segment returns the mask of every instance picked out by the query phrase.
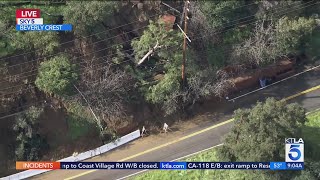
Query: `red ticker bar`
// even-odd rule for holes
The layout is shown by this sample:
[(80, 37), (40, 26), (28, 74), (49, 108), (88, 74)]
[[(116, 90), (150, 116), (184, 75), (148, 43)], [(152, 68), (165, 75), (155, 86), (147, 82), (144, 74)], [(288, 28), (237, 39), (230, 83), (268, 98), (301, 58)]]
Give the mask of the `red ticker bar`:
[(41, 17), (40, 10), (41, 9), (17, 9), (16, 12), (16, 18), (39, 18)]

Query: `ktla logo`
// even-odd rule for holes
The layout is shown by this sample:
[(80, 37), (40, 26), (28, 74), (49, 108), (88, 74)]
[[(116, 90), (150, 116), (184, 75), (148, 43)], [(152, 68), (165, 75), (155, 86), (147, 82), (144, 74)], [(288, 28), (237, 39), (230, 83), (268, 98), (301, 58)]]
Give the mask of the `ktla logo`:
[(304, 162), (304, 142), (302, 138), (299, 138), (298, 140), (295, 138), (286, 138), (285, 141), (285, 161), (288, 162)]

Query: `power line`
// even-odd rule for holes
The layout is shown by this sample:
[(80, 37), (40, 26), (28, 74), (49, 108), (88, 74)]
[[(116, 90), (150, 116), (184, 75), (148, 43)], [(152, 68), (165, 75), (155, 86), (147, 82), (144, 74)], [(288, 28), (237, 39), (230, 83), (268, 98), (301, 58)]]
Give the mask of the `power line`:
[[(8, 87), (3, 89), (0, 89), (0, 91), (3, 90), (9, 89), (11, 88), (20, 87), (26, 85), (31, 85), (34, 83), (32, 82), (30, 83), (24, 84), (13, 86)], [(95, 67), (101, 67), (93, 70), (100, 70), (106, 67), (104, 66), (100, 66), (109, 62), (102, 62), (100, 63), (99, 63), (95, 65), (92, 66)], [(30, 89), (32, 88), (28, 88), (26, 89), (20, 90), (4, 94), (2, 94), (2, 96), (6, 96), (12, 94), (14, 94), (21, 91), (25, 91), (29, 89)], [(128, 60), (122, 61), (122, 62), (117, 64), (113, 63), (112, 66), (114, 66), (122, 64), (126, 62), (130, 62), (132, 60), (130, 59)], [(102, 59), (106, 57), (111, 57), (113, 54), (109, 55), (106, 55), (98, 58), (96, 59), (101, 59), (102, 57)], [(173, 46), (168, 46), (167, 48), (179, 47), (181, 45), (175, 45)], [(83, 72), (78, 75), (84, 75), (88, 72)], [(87, 68), (88, 67), (85, 67), (80, 70), (83, 70)], [(128, 49), (130, 50), (125, 50), (128, 51), (133, 49)], [(29, 76), (31, 76), (30, 74)]]
[[(39, 58), (37, 59), (21, 63), (15, 64), (16, 65), (7, 66), (7, 68), (13, 67), (24, 64), (28, 64), (28, 63), (36, 61), (41, 59), (45, 59), (43, 58)], [(248, 16), (241, 18), (231, 21), (231, 22), (235, 22), (240, 20), (242, 19), (246, 19), (250, 17), (255, 17), (255, 15), (252, 15)], [(231, 27), (238, 24), (236, 23), (229, 25), (223, 28), (229, 27)], [(228, 30), (221, 30), (223, 31), (219, 31), (213, 34), (218, 34), (226, 31)], [(253, 20), (255, 19), (253, 18), (242, 22), (241, 23)], [(126, 41), (121, 44), (127, 43), (125, 42), (130, 42), (130, 40)], [(223, 24), (229, 24), (230, 22), (226, 23)], [(304, 3), (307, 4), (311, 2), (306, 2), (308, 3)], [(283, 10), (281, 11), (285, 11), (287, 10)], [(50, 56), (56, 55), (54, 54)], [(274, 14), (276, 13), (271, 13)], [(103, 50), (105, 49), (100, 49)], [(304, 8), (303, 6), (302, 8)], [(145, 27), (147, 27), (146, 25)], [(114, 37), (116, 37), (115, 35)], [(62, 53), (61, 51), (60, 53)], [(290, 8), (291, 10), (291, 7)]]
[[(36, 69), (34, 70), (33, 70), (21, 73), (14, 75), (11, 76), (18, 76), (24, 74), (26, 74), (32, 72), (36, 72), (36, 73), (33, 73), (29, 75), (23, 76), (17, 79), (20, 79), (32, 76), (37, 75), (37, 72), (38, 70)], [(106, 57), (112, 57), (112, 55), (118, 54), (116, 53), (111, 53), (111, 54), (103, 56), (97, 58), (92, 61), (93, 62), (97, 61), (99, 59)], [(80, 62), (76, 63), (72, 63), (76, 65), (86, 64), (85, 62)], [(126, 52), (134, 50), (132, 47), (131, 49), (128, 49), (120, 52)], [(4, 83), (9, 81), (1, 81), (0, 83)], [(81, 56), (75, 58), (78, 59), (79, 57), (83, 57)], [(94, 52), (96, 52), (95, 50)], [(9, 78), (8, 76), (7, 78)]]
[[(238, 6), (232, 9), (233, 10), (245, 7), (252, 5), (256, 5), (256, 2), (253, 2), (253, 3), (242, 5), (244, 6)], [(203, 8), (202, 10), (201, 6), (198, 6), (199, 10), (203, 13)], [(222, 10), (224, 11), (220, 11), (219, 13), (224, 12), (231, 11), (229, 10)]]
[[(103, 33), (108, 32), (113, 30), (118, 29), (122, 27), (136, 23), (137, 23), (141, 22), (138, 20), (136, 21), (135, 21), (121, 25), (110, 29), (106, 30), (96, 33), (92, 34), (88, 36), (80, 37), (83, 38), (87, 38)], [(0, 57), (0, 61), (3, 60), (8, 59), (14, 57), (20, 56), (28, 54), (41, 50), (43, 50), (43, 48), (41, 49), (35, 50), (20, 54), (12, 56), (1, 58)], [(76, 39), (68, 41), (67, 42), (59, 43), (59, 46), (62, 45), (70, 43), (76, 41)], [(158, 13), (160, 14), (156, 14), (148, 17), (149, 18), (155, 17), (159, 15), (162, 15), (162, 13)], [(178, 8), (179, 8), (183, 6), (179, 6)]]
[[(41, 59), (45, 59), (44, 58), (43, 56), (42, 58), (40, 58), (33, 60), (21, 63), (15, 64), (16, 65), (7, 66), (6, 68), (9, 68), (17, 66), (24, 64), (27, 64)], [(110, 38), (105, 39), (92, 43), (92, 45), (99, 42), (114, 38), (120, 35), (115, 35), (117, 36), (114, 36)], [(252, 16), (248, 16), (243, 18), (241, 18), (230, 22), (234, 22), (237, 21), (241, 19), (245, 19), (249, 17), (253, 17), (256, 15), (250, 15)], [(53, 57), (52, 56), (63, 53), (65, 52), (61, 52), (60, 53), (52, 54), (54, 55), (49, 55), (49, 56)], [(122, 33), (124, 34), (128, 34), (127, 33), (135, 31), (136, 30), (133, 30), (126, 33)], [(126, 41), (122, 43), (123, 44), (130, 41), (130, 40)], [(141, 29), (148, 26), (143, 26), (145, 27), (139, 28), (137, 29)], [(104, 50), (106, 49), (102, 49), (100, 50)], [(0, 69), (4, 69), (4, 68), (0, 68)], [(230, 23), (229, 21), (228, 25)], [(226, 22), (225, 24), (227, 24)], [(234, 25), (236, 25), (235, 23)], [(219, 33), (221, 33), (220, 31)], [(97, 52), (99, 52), (98, 50)]]
[[(230, 30), (234, 28), (232, 28), (218, 32), (212, 34), (217, 34)], [(304, 7), (301, 7), (294, 10), (291, 11), (294, 11), (298, 9), (304, 8), (308, 6), (312, 5), (314, 4), (311, 4)], [(7, 89), (15, 87), (24, 86), (22, 85), (18, 85), (16, 86), (11, 87), (7, 88), (4, 89)], [(203, 37), (196, 38), (193, 40), (197, 39), (200, 39), (204, 37), (206, 36), (203, 36)], [(13, 93), (9, 93), (4, 95), (5, 96), (6, 95), (15, 93), (14, 91)], [(257, 21), (255, 21), (247, 24), (252, 24), (253, 23)], [(231, 51), (234, 49), (230, 49)], [(33, 74), (35, 75), (38, 73)], [(28, 84), (33, 84), (31, 83), (30, 83)], [(78, 58), (81, 56), (77, 57)], [(307, 4), (306, 2), (305, 4)], [(316, 2), (315, 4), (317, 4)], [(290, 10), (289, 12), (291, 12)], [(273, 14), (275, 14), (274, 12)], [(248, 48), (247, 46), (246, 48)], [(98, 51), (100, 51), (99, 49)], [(97, 52), (96, 50), (95, 52)], [(227, 52), (226, 50), (225, 52)], [(89, 54), (91, 54), (90, 52)], [(30, 74), (29, 76), (31, 76)], [(17, 92), (19, 92), (18, 90)]]
[[(0, 91), (13, 88), (18, 87), (20, 87), (26, 85), (30, 85), (34, 83), (32, 81), (31, 83), (25, 84), (20, 85), (12, 86), (2, 89), (0, 89)], [(102, 67), (100, 66), (109, 62), (101, 62), (103, 63), (99, 63), (93, 66), (94, 67), (99, 66), (101, 67), (94, 70), (99, 70), (105, 68), (103, 65)], [(13, 94), (17, 92), (20, 92), (18, 91), (14, 91), (16, 92), (5, 93), (7, 94), (2, 94), (2, 96), (7, 96), (5, 95)], [(127, 61), (122, 61), (122, 63), (120, 64), (131, 61), (132, 60), (125, 60)], [(85, 72), (81, 73), (78, 75), (84, 75), (87, 73)], [(98, 59), (106, 57), (107, 56), (101, 56), (103, 57), (99, 57)], [(87, 67), (84, 68), (80, 70), (83, 70)], [(116, 65), (120, 65), (118, 64), (113, 64)]]
[[(21, 65), (26, 64), (40, 60), (48, 57), (52, 57), (58, 54), (62, 54), (67, 52), (60, 52), (58, 53), (57, 53), (43, 57), (21, 63), (16, 64), (0, 68), (1, 69), (10, 68)], [(142, 29), (146, 27), (148, 27), (148, 25), (142, 27), (135, 29), (134, 29), (125, 33), (120, 34), (112, 37), (96, 41), (97, 42), (91, 43), (89, 44), (92, 45), (93, 45), (100, 42), (112, 39), (122, 35)], [(108, 48), (104, 48), (97, 51), (95, 51), (91, 53), (88, 54), (91, 54), (97, 52), (99, 52), (103, 50), (110, 49), (112, 47), (116, 47), (118, 45), (122, 45), (126, 43), (132, 41), (130, 40), (120, 43), (114, 45)], [(69, 41), (71, 42), (75, 41), (74, 39), (73, 41)], [(89, 55), (87, 54), (83, 56)]]
[[(2, 119), (16, 115), (27, 111), (29, 110), (24, 110), (19, 112), (18, 112), (4, 116), (0, 117), (0, 119)], [(18, 108), (25, 107), (29, 107), (27, 108), (34, 106), (34, 104), (32, 105), (27, 105), (21, 106)], [(33, 87), (29, 87), (29, 88), (22, 90), (23, 91), (30, 90), (28, 89), (33, 89)], [(79, 94), (74, 94), (76, 95), (69, 96), (69, 98), (72, 97), (74, 97), (78, 95)], [(99, 70), (104, 68), (106, 67), (101, 67), (97, 69), (94, 70)], [(112, 64), (114, 65), (110, 65), (110, 66), (114, 66), (119, 64)], [(44, 102), (42, 101), (38, 101), (35, 103)], [(95, 81), (92, 83), (95, 83), (99, 81), (99, 80)], [(9, 93), (5, 95), (11, 94), (13, 93)], [(121, 62), (123, 63), (126, 61)], [(129, 61), (131, 60), (126, 60)], [(15, 91), (18, 92), (20, 91)]]
[[(132, 40), (129, 40), (127, 41), (113, 45), (110, 47), (100, 49), (84, 55), (79, 56), (73, 59), (79, 59), (77, 58), (83, 57), (99, 52), (103, 50), (111, 49), (112, 47), (116, 47), (116, 46), (124, 44), (131, 41)], [(27, 74), (25, 73), (34, 72), (38, 70), (32, 70), (30, 71), (29, 71), (21, 73), (14, 75), (12, 76), (18, 76), (22, 74)], [(29, 62), (25, 62), (23, 63), (17, 64), (10, 66), (6, 67), (8, 68), (23, 64), (25, 64), (31, 62), (31, 61), (27, 61)], [(24, 77), (28, 77), (30, 76), (37, 75), (37, 73), (34, 73), (32, 74), (18, 78), (20, 79)], [(121, 52), (124, 52), (134, 50), (132, 47), (131, 49), (129, 49)], [(111, 57), (113, 55), (118, 54), (116, 53), (111, 53), (111, 54), (107, 56)], [(73, 63), (79, 65), (82, 63), (85, 64), (85, 62), (80, 62), (78, 63)], [(1, 81), (0, 83), (6, 82), (8, 81)], [(34, 61), (38, 60), (37, 59), (35, 60), (31, 60)], [(149, 26), (145, 26), (143, 27), (147, 27)], [(98, 58), (95, 60), (99, 59), (101, 58)], [(138, 29), (143, 29), (141, 28), (140, 28)], [(103, 56), (101, 57), (106, 57), (104, 56)], [(116, 37), (115, 35), (114, 37)], [(65, 53), (64, 51), (63, 53)], [(6, 89), (8, 89), (7, 87)], [(0, 90), (2, 90), (1, 88)]]
[[(267, 86), (263, 88), (260, 88), (256, 90), (250, 92), (234, 98), (228, 101), (231, 101), (248, 95), (258, 91), (262, 90), (266, 88), (274, 85), (287, 80), (300, 75), (313, 70), (320, 67), (320, 65), (313, 67), (302, 72), (300, 72), (291, 76), (276, 82)], [(29, 110), (24, 110), (22, 111), (21, 111), (7, 115), (0, 117), (0, 119), (2, 119), (6, 118), (20, 114), (24, 112), (26, 112)], [(74, 95), (69, 97), (72, 97), (77, 96), (78, 94)], [(27, 107), (30, 107), (35, 106), (33, 105), (29, 106)], [(40, 102), (42, 101), (37, 101)], [(21, 106), (24, 107), (26, 106)]]
[[(126, 41), (122, 43), (117, 44), (107, 48), (103, 48), (97, 51), (95, 51), (91, 53), (85, 55), (83, 56), (87, 56), (87, 55), (102, 51), (103, 50), (110, 49), (111, 47), (115, 47), (115, 46), (123, 44), (131, 41), (132, 40), (127, 40), (129, 41)], [(6, 67), (9, 68), (17, 66), (22, 64), (26, 64), (31, 62), (36, 61), (40, 59), (43, 59), (41, 58), (38, 59), (29, 61), (22, 63), (17, 64), (9, 66)], [(228, 30), (224, 30), (213, 33), (214, 34), (219, 34), (227, 31), (231, 29), (227, 29)], [(238, 24), (236, 23), (229, 25), (223, 28), (229, 27), (231, 27)], [(243, 17), (245, 18), (240, 18), (240, 19), (244, 19), (249, 17), (254, 17), (254, 15), (250, 15), (252, 16)], [(244, 21), (245, 22), (250, 21), (255, 19), (253, 18), (252, 19)], [(233, 22), (238, 21), (239, 19), (236, 20), (230, 22)], [(76, 59), (80, 57), (83, 57), (81, 56), (77, 57)], [(304, 4), (306, 4), (310, 3), (308, 2), (306, 3)], [(119, 36), (118, 34), (117, 36), (113, 36), (115, 37)], [(230, 23), (226, 23), (224, 24), (228, 24)], [(248, 23), (250, 24), (254, 23), (252, 22), (253, 23)], [(143, 26), (146, 27), (148, 26)], [(300, 9), (299, 7), (298, 9)], [(283, 11), (285, 11), (284, 9)], [(274, 12), (273, 14), (275, 14)], [(230, 28), (232, 29), (234, 28)], [(199, 39), (198, 37), (197, 39)], [(62, 53), (61, 51), (60, 53)], [(51, 56), (53, 56), (52, 54)], [(26, 73), (25, 71), (24, 73)]]
[[(56, 53), (45, 57), (39, 58), (29, 61), (28, 61), (21, 63), (16, 64), (1, 68), (0, 69), (16, 67), (17, 66), (25, 64), (29, 64), (29, 63), (38, 61), (39, 60), (44, 59), (48, 57), (52, 57), (57, 55), (59, 54), (63, 54), (67, 52), (58, 52), (60, 53)], [(116, 44), (106, 48), (103, 48), (97, 51), (95, 51), (91, 53), (84, 55), (84, 56), (95, 53), (95, 52), (99, 52), (103, 50), (109, 49), (113, 47), (115, 47), (119, 45), (122, 45), (131, 41), (132, 40), (127, 40), (129, 41), (125, 41), (121, 43)], [(119, 36), (121, 35), (119, 35), (115, 35), (117, 36), (114, 36), (110, 38), (105, 39), (92, 43), (89, 44), (92, 45), (93, 45), (99, 42), (115, 38)], [(136, 29), (131, 31), (130, 31), (126, 33), (120, 34), (122, 35), (125, 34), (132, 32), (136, 30), (138, 29)], [(147, 27), (149, 26), (143, 26), (142, 28), (137, 28), (139, 29), (141, 29)], [(81, 57), (83, 56), (78, 56)]]
[[(288, 11), (286, 13), (282, 14), (282, 15), (284, 15), (289, 12), (292, 12), (300, 9), (305, 8), (309, 6), (314, 5), (320, 3), (320, 2), (317, 2), (313, 4), (306, 5), (307, 4), (311, 2), (309, 2), (305, 3), (304, 5), (301, 5), (305, 7), (295, 8), (289, 7), (288, 10), (289, 8), (294, 10)], [(215, 34), (219, 34), (223, 32), (225, 32), (231, 29), (234, 29), (232, 28), (229, 29), (216, 32), (212, 33)], [(253, 22), (244, 24), (245, 25), (253, 24), (254, 23), (259, 21), (259, 19), (254, 21)], [(239, 24), (239, 25), (243, 23), (244, 22), (246, 22), (254, 20), (254, 18), (247, 20), (240, 23)], [(227, 27), (231, 27), (237, 24), (232, 24), (230, 25), (229, 25), (225, 27), (223, 27), (223, 29)], [(273, 13), (270, 14), (278, 14), (275, 16), (277, 16), (281, 15), (281, 14)], [(285, 11), (287, 10), (283, 10), (281, 11), (277, 11), (280, 12)], [(241, 19), (248, 18), (246, 17), (242, 18), (239, 19)], [(236, 21), (238, 20), (233, 20)], [(306, 6), (304, 6), (305, 4)]]
[[(22, 112), (24, 112), (26, 111), (23, 111), (19, 112), (9, 115), (1, 117), (0, 118), (0, 119), (4, 119), (3, 118), (12, 116)], [(302, 8), (308, 7), (307, 6), (313, 5), (315, 4), (312, 4), (308, 5)], [(301, 73), (297, 73), (299, 74), (294, 76), (297, 76), (301, 74), (303, 74), (303, 72)], [(314, 3), (317, 4), (319, 3)], [(301, 8), (297, 8), (300, 9), (301, 9)], [(313, 69), (315, 68), (314, 66)], [(306, 70), (309, 71), (311, 70)], [(307, 4), (306, 2), (305, 4)], [(254, 23), (253, 21), (252, 23)], [(228, 30), (230, 30), (229, 28)], [(198, 37), (197, 39), (199, 39)], [(250, 24), (251, 24), (251, 23), (250, 22)], [(288, 79), (288, 78), (287, 77), (287, 79)]]
[[(127, 41), (113, 45), (113, 46), (105, 48), (103, 48), (99, 50), (91, 52), (91, 53), (76, 57), (76, 59), (80, 57), (82, 57), (99, 52), (103, 50), (109, 49), (118, 45), (122, 45), (126, 43), (132, 41), (130, 40)], [(117, 35), (110, 38), (105, 39), (97, 41), (98, 42), (90, 43), (90, 45), (93, 45), (99, 42), (104, 41), (115, 38), (122, 35), (127, 34), (131, 32), (133, 32), (137, 30), (142, 29), (149, 26), (143, 26), (143, 27), (132, 30), (128, 32)], [(33, 62), (44, 58), (39, 58), (34, 60), (33, 60), (21, 63), (20, 63), (13, 65), (0, 68), (1, 69), (9, 68), (17, 66), (24, 64), (29, 64), (27, 63)], [(25, 74), (27, 73), (36, 71), (37, 70), (32, 70), (30, 71), (29, 71), (17, 74), (14, 76), (18, 75)], [(60, 52), (49, 56), (53, 56), (59, 54), (63, 54), (67, 52)], [(78, 62), (80, 63), (75, 63), (77, 64), (84, 63), (82, 62)], [(4, 82), (6, 81), (1, 81)], [(132, 48), (131, 50), (133, 50)], [(36, 75), (35, 73), (34, 75)]]
[(266, 86), (260, 88), (249, 92), (236, 97), (229, 100), (227, 101), (231, 101), (234, 102), (234, 100), (238, 99), (245, 96), (249, 95), (256, 92), (260, 91), (269, 87), (275, 85), (279, 83), (287, 80), (300, 75), (313, 70), (319, 68), (320, 68), (320, 65), (313, 67), (306, 70), (293, 75), (283, 79), (275, 82)]

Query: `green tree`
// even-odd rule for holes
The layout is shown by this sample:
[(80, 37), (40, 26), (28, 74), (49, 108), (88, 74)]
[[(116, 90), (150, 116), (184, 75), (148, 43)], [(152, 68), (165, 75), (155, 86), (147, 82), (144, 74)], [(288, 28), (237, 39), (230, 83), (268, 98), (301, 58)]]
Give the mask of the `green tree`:
[(24, 50), (27, 51), (31, 51), (35, 50), (36, 55), (40, 56), (53, 54), (55, 50), (59, 47), (59, 37), (57, 32), (48, 32), (42, 31), (44, 32), (29, 31), (31, 32), (16, 32), (16, 33), (12, 35), (12, 46), (16, 49)]
[(1, 19), (0, 22), (0, 57), (3, 57), (9, 55), (13, 53), (15, 49), (12, 45), (12, 43), (11, 38), (13, 33), (11, 29), (10, 31), (10, 27), (8, 22)]
[(277, 23), (275, 28), (277, 49), (281, 52), (285, 54), (296, 54), (300, 52), (304, 49), (306, 42), (311, 38), (308, 38), (312, 33), (316, 26), (316, 22), (314, 18), (308, 18), (300, 17), (297, 19), (290, 19), (286, 17), (279, 19), (278, 23)]
[[(142, 80), (142, 92), (148, 102), (161, 105), (165, 115), (170, 115), (179, 111), (189, 109), (198, 99), (205, 98), (213, 94), (218, 95), (226, 86), (225, 81), (217, 81), (216, 75), (214, 69), (200, 69), (199, 65), (194, 61), (195, 57), (195, 53), (190, 49), (187, 54), (186, 71), (186, 76), (188, 81), (185, 88), (182, 88), (181, 81), (181, 64), (182, 58), (180, 45), (183, 38), (181, 33), (177, 33), (177, 31), (165, 29), (165, 25), (162, 21), (154, 22), (151, 21), (148, 28), (139, 39), (131, 41), (134, 49), (136, 61), (138, 62), (146, 53), (157, 44), (161, 47), (155, 51), (152, 57), (144, 62), (137, 70), (138, 74)], [(162, 75), (162, 78), (149, 78), (156, 75)]]
[(320, 176), (320, 162), (316, 161), (305, 160), (305, 168), (302, 172), (301, 170), (301, 174), (293, 178), (293, 180), (318, 180)]
[[(182, 59), (180, 51), (181, 47), (177, 46), (182, 43), (182, 34), (171, 29), (167, 30), (164, 22), (160, 21), (155, 22), (151, 20), (148, 28), (144, 32), (142, 36), (138, 39), (134, 39), (131, 44), (134, 50), (136, 62), (140, 61), (143, 56), (158, 43), (159, 47), (151, 57), (142, 64), (143, 67), (136, 69), (136, 77), (138, 77), (143, 86), (141, 90), (147, 100), (155, 104), (161, 104), (166, 114), (171, 114), (178, 109), (177, 102), (177, 98), (181, 95), (180, 86), (180, 77), (179, 73)], [(158, 74), (164, 75), (162, 79), (156, 80), (149, 78)]]
[(148, 100), (155, 104), (162, 104), (162, 108), (164, 111), (165, 115), (170, 115), (179, 110), (180, 104), (179, 99), (183, 92), (181, 91), (180, 80), (181, 77), (179, 76), (180, 74), (176, 72), (169, 72), (164, 75), (164, 77), (160, 82), (155, 85), (149, 87), (149, 89), (146, 93), (147, 100)]
[(82, 35), (87, 35), (95, 32), (95, 29), (101, 29), (101, 26), (106, 26), (105, 24), (110, 20), (111, 16), (115, 13), (118, 7), (120, 2), (114, 1), (69, 1), (63, 12), (65, 23), (72, 24), (74, 27), (74, 33), (79, 36)]
[(320, 50), (319, 52), (320, 42), (320, 31), (318, 30), (314, 32), (313, 33), (308, 42), (307, 43), (306, 47), (304, 51), (309, 58), (310, 56), (310, 59), (314, 60), (318, 60), (320, 56)]
[[(16, 22), (15, 15), (15, 9), (22, 8), (39, 8), (39, 6), (31, 5), (22, 6), (18, 6), (11, 5), (5, 6), (5, 2), (1, 8), (0, 6), (0, 18), (1, 16), (0, 25), (0, 56), (6, 56), (12, 54), (17, 50), (22, 51), (35, 51), (36, 55), (40, 56), (44, 55), (48, 55), (53, 53), (59, 45), (59, 37), (57, 32), (16, 32), (15, 27)], [(41, 7), (41, 10), (54, 9), (58, 8)], [(45, 20), (49, 18), (44, 17), (44, 21)], [(46, 16), (44, 13), (42, 16)]]
[[(160, 21), (156, 22), (152, 21), (150, 21), (148, 28), (144, 31), (142, 36), (138, 39), (134, 39), (131, 44), (134, 50), (135, 56), (137, 62), (151, 49), (158, 43), (161, 48), (157, 49), (155, 55), (154, 59), (156, 59), (159, 61), (173, 60), (173, 58), (176, 54), (178, 49), (182, 49), (181, 48), (177, 46), (182, 43), (182, 34), (175, 31), (171, 29), (167, 30), (164, 22)], [(173, 62), (168, 62), (171, 63)]]
[[(255, 11), (255, 15), (259, 20), (267, 18), (276, 21), (282, 17), (284, 15), (288, 17), (293, 18), (301, 15), (302, 13), (305, 9), (306, 4), (308, 4), (300, 0), (296, 0), (276, 1), (263, 1), (257, 0), (256, 3), (258, 5), (257, 9), (254, 8), (256, 12)], [(309, 5), (312, 4), (310, 2)], [(310, 6), (306, 8), (310, 8)]]
[[(249, 161), (258, 162), (279, 161), (283, 161), (285, 152), (284, 147), (284, 139), (290, 137), (301, 137), (301, 128), (306, 121), (305, 110), (297, 104), (291, 104), (287, 105), (285, 101), (277, 101), (272, 98), (268, 98), (265, 103), (258, 102), (255, 106), (250, 109), (240, 109), (235, 111), (235, 123), (231, 131), (227, 136), (223, 147), (218, 151), (218, 155), (221, 160), (234, 161)], [(268, 172), (260, 175), (265, 176), (273, 175), (282, 177), (285, 173), (276, 173)]]
[(257, 22), (252, 36), (243, 43), (236, 45), (233, 58), (238, 61), (240, 60), (247, 61), (254, 64), (259, 65), (264, 65), (268, 64), (272, 62), (278, 58), (284, 56), (293, 55), (297, 55), (305, 51), (307, 44), (310, 39), (311, 35), (314, 30), (316, 26), (316, 22), (314, 18), (307, 18), (301, 17), (297, 19), (289, 19), (288, 17), (284, 17), (273, 23), (271, 20), (271, 23), (265, 20)]
[(207, 57), (209, 65), (214, 68), (219, 68), (223, 67), (226, 62), (225, 61), (226, 58), (222, 47), (220, 46), (214, 46), (210, 43), (207, 48)]
[(238, 1), (231, 0), (233, 1), (200, 1), (200, 9), (204, 14), (209, 24), (212, 28), (222, 28), (226, 26), (232, 26), (238, 22), (233, 20), (238, 18), (239, 16), (245, 14), (240, 12), (244, 12), (242, 8), (240, 8), (240, 7), (245, 5), (245, 1), (241, 0), (236, 0)]
[(69, 94), (72, 92), (72, 87), (73, 83), (77, 80), (78, 76), (75, 65), (70, 63), (70, 62), (67, 57), (63, 56), (57, 56), (47, 61), (45, 61), (40, 64), (38, 75), (36, 80), (35, 83), (38, 88), (46, 93), (50, 93), (56, 94), (61, 96)]
[(225, 44), (229, 44), (231, 45), (243, 42), (246, 39), (250, 37), (251, 33), (251, 28), (250, 26), (246, 26), (244, 27), (237, 27), (229, 30), (224, 33), (224, 37), (223, 40)]
[(18, 160), (27, 160), (29, 161), (40, 160), (41, 156), (41, 151), (45, 150), (48, 146), (45, 139), (38, 134), (39, 122), (39, 118), (42, 112), (43, 112), (43, 108), (39, 108), (32, 106), (27, 111), (23, 113), (18, 115), (15, 123), (13, 127), (14, 130), (17, 134), (16, 143), (16, 150), (15, 152), (17, 161)]

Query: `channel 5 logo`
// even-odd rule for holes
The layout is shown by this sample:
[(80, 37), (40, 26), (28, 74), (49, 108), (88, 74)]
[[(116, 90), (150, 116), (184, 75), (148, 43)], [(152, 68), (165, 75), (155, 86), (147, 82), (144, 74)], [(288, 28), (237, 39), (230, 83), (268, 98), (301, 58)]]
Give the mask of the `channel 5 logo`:
[(285, 161), (288, 162), (304, 162), (304, 142), (302, 138), (297, 139), (295, 138), (286, 138), (285, 141), (286, 145), (285, 146)]

